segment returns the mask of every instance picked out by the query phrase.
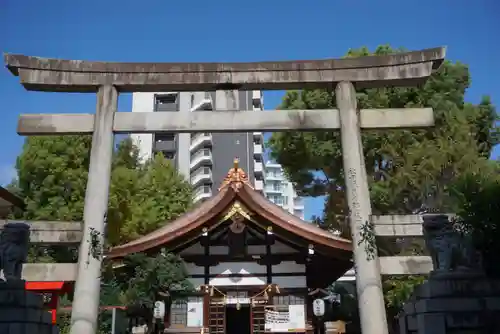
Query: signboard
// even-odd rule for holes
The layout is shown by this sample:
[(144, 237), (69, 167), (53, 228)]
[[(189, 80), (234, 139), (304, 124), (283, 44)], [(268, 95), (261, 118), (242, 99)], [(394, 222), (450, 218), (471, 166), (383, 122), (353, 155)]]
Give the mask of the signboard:
[(277, 311), (266, 309), (265, 314), (265, 332), (287, 332), (289, 327), (290, 320), (290, 316), (289, 312), (285, 311)]
[(304, 331), (306, 327), (305, 322), (305, 305), (299, 305), (301, 304), (297, 305), (289, 305), (289, 312), (290, 316), (289, 331), (299, 332)]
[(188, 300), (187, 305), (187, 327), (202, 327), (203, 325), (203, 301), (192, 301)]
[(305, 332), (305, 305), (288, 305), (288, 311), (277, 311), (270, 309), (265, 309), (265, 332)]
[(315, 316), (320, 317), (324, 315), (325, 313), (325, 304), (323, 299), (315, 299), (313, 302), (313, 312)]
[(154, 305), (154, 318), (159, 319), (163, 319), (165, 315), (165, 303), (161, 301), (156, 301)]

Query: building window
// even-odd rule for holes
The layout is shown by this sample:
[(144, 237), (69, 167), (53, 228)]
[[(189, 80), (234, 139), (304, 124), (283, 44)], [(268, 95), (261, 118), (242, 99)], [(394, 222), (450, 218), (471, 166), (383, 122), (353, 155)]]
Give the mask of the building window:
[(184, 300), (178, 300), (173, 302), (171, 306), (170, 321), (170, 325), (184, 326), (184, 327), (188, 325), (188, 321), (187, 321), (189, 309), (188, 311), (188, 303), (193, 302), (198, 303), (203, 302), (203, 297), (195, 296), (191, 296)]
[(175, 133), (159, 133), (155, 134), (155, 140), (158, 141), (175, 141)]
[(183, 300), (178, 300), (180, 301), (174, 301), (171, 306), (170, 323), (172, 325), (180, 325), (187, 326), (187, 301)]
[(269, 195), (268, 198), (270, 201), (278, 205), (282, 205), (283, 203), (283, 197), (278, 195)]
[(170, 160), (174, 160), (175, 158), (175, 152), (162, 152), (162, 153), (166, 159)]
[(177, 100), (178, 94), (176, 93), (169, 93), (165, 94), (156, 94), (155, 97), (155, 104), (175, 104)]
[(273, 300), (274, 310), (279, 311), (285, 311), (285, 312), (289, 310), (289, 305), (305, 305), (305, 299), (303, 296), (297, 295), (277, 295), (272, 298), (274, 299)]

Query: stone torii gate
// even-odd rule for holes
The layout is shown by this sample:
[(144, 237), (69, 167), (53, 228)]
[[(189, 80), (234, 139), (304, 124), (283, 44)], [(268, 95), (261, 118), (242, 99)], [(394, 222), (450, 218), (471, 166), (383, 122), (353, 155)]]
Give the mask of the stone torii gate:
[[(79, 252), (78, 268), (72, 313), (71, 334), (92, 334), (96, 333), (102, 256), (89, 257), (92, 242), (97, 237), (102, 242), (105, 215), (107, 208), (114, 133), (191, 132), (226, 132), (331, 130), (340, 129), (348, 201), (350, 213), (358, 296), (362, 330), (364, 334), (387, 334), (387, 326), (378, 257), (367, 257), (365, 250), (368, 245), (361, 237), (360, 231), (365, 223), (371, 219), (371, 209), (360, 129), (383, 129), (433, 126), (434, 121), (432, 108), (358, 110), (355, 89), (389, 86), (409, 86), (423, 83), (444, 62), (445, 48), (436, 48), (392, 55), (341, 59), (244, 63), (117, 63), (51, 59), (19, 55), (5, 54), (5, 62), (7, 67), (20, 81), (27, 90), (37, 91), (97, 93), (96, 114), (70, 114), (20, 115), (18, 133), (22, 135), (93, 134), (92, 145), (85, 201), (83, 236)], [(118, 92), (155, 92), (159, 91), (223, 91), (229, 98), (227, 104), (215, 112), (177, 113), (165, 112), (117, 113)], [(235, 97), (236, 90), (283, 90), (321, 87), (335, 89), (338, 110), (239, 111)]]

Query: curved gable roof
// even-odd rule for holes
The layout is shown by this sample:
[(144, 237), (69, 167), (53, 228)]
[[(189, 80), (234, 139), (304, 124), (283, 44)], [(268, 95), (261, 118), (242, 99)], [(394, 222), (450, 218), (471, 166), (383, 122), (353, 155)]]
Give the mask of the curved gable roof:
[(246, 174), (239, 166), (236, 159), (234, 166), (229, 172), (219, 189), (219, 193), (192, 210), (173, 221), (166, 224), (157, 230), (123, 245), (112, 248), (107, 254), (107, 258), (120, 258), (133, 253), (140, 252), (159, 247), (193, 230), (201, 227), (206, 223), (222, 214), (227, 207), (237, 200), (241, 202), (250, 210), (280, 228), (300, 236), (313, 244), (319, 244), (330, 248), (348, 251), (352, 251), (351, 241), (336, 236), (312, 224), (307, 223), (266, 199), (263, 195), (254, 189), (249, 182)]

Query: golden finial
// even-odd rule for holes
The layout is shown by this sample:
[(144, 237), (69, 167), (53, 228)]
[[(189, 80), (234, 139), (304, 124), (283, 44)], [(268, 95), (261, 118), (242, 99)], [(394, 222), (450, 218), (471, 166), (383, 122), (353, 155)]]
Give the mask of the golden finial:
[(219, 188), (219, 191), (225, 187), (229, 185), (236, 191), (240, 188), (245, 184), (249, 186), (253, 189), (248, 179), (247, 175), (239, 166), (239, 159), (235, 158), (233, 161), (233, 168), (231, 168)]

